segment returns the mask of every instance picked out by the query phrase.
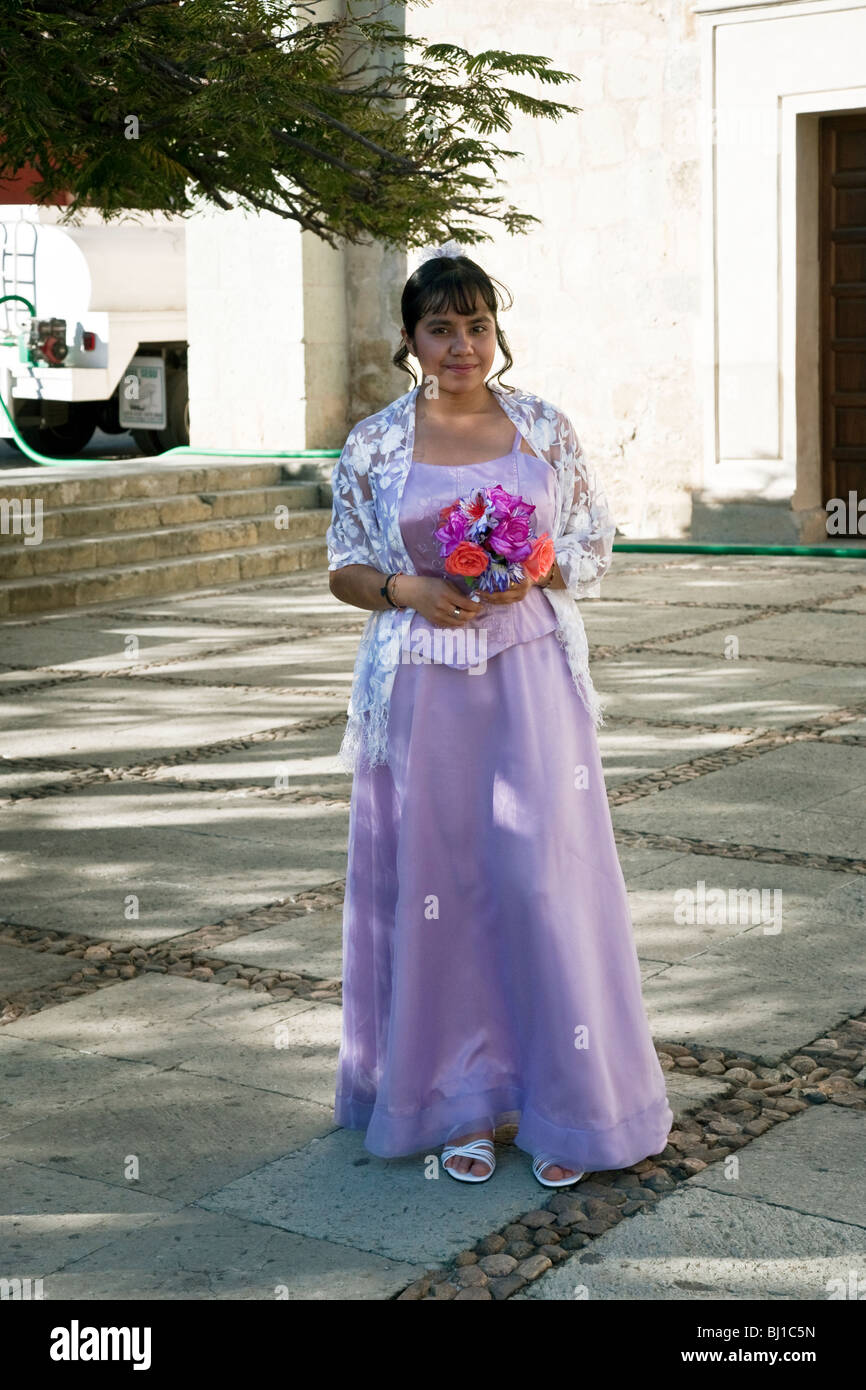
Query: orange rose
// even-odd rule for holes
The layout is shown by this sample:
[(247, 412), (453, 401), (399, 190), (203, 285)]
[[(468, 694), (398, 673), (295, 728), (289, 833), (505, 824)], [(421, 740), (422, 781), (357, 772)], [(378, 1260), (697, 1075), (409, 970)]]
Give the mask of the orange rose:
[(452, 512), (458, 508), (459, 504), (456, 500), (440, 509), (439, 516), (440, 522), (445, 522)]
[(489, 561), (488, 555), (480, 546), (468, 541), (461, 541), (445, 560), (445, 570), (449, 573), (469, 577), (475, 577), (479, 575), (488, 567)]
[(525, 572), (534, 582), (546, 574), (551, 567), (555, 559), (555, 545), (547, 532), (537, 538), (529, 555), (522, 563)]

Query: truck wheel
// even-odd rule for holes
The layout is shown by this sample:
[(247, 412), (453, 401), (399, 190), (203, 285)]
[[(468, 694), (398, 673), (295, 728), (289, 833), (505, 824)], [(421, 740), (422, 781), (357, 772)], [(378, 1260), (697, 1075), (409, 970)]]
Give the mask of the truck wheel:
[(141, 453), (148, 456), (157, 455), (163, 451), (158, 439), (156, 432), (144, 430), (131, 430), (130, 432)]
[(18, 425), (19, 432), (26, 443), (34, 450), (48, 457), (55, 458), (71, 457), (80, 453), (90, 441), (96, 427), (100, 402), (79, 402), (70, 404), (67, 421), (62, 424), (45, 427)]

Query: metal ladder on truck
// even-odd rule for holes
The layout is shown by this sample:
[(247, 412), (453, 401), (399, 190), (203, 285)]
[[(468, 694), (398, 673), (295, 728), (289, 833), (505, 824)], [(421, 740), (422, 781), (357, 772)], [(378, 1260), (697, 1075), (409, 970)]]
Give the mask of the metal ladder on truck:
[[(39, 224), (22, 218), (15, 221), (2, 223), (3, 236), (0, 248), (0, 280), (2, 284), (2, 295), (21, 295), (36, 306), (36, 259)], [(7, 300), (2, 305), (5, 320), (0, 329), (6, 336), (13, 336), (21, 330), (10, 318), (10, 313), (19, 317), (24, 308), (19, 301)], [(29, 245), (26, 237), (22, 235), (25, 227), (30, 234)], [(22, 275), (22, 265), (30, 274)], [(12, 233), (10, 250), (10, 229)]]

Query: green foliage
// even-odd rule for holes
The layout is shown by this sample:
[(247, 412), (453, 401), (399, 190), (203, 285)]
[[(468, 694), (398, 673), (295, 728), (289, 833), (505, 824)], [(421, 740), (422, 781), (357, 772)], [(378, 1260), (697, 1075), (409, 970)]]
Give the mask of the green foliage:
[[(510, 131), (513, 112), (555, 121), (580, 109), (526, 94), (501, 82), (521, 77), (552, 86), (575, 80), (544, 57), (493, 50), (474, 55), (456, 44), (429, 44), (382, 17), (385, 0), (345, 0), (343, 17), (322, 18), (322, 0), (190, 0), (20, 0), (0, 12), (0, 50), (3, 80), (0, 98), (0, 177), (8, 178), (27, 164), (41, 176), (33, 196), (47, 203), (66, 190), (75, 196), (63, 219), (74, 223), (89, 206), (109, 220), (133, 209), (186, 215), (207, 205), (273, 211), (333, 244), (374, 240), (404, 248), (455, 238), (467, 245), (492, 239), (479, 223), (492, 220), (515, 234), (539, 219), (508, 205), (497, 191), (499, 166), (518, 152), (496, 146), (489, 137)], [(138, 138), (126, 138), (131, 115), (138, 120)]]

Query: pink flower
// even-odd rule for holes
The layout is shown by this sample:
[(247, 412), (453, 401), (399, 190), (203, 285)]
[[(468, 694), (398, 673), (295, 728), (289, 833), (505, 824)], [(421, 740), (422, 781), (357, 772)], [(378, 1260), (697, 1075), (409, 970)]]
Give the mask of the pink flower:
[(530, 554), (532, 547), (530, 532), (531, 525), (529, 517), (516, 512), (505, 517), (491, 532), (489, 538), (490, 544), (495, 551), (509, 562), (517, 562), (523, 560)]

